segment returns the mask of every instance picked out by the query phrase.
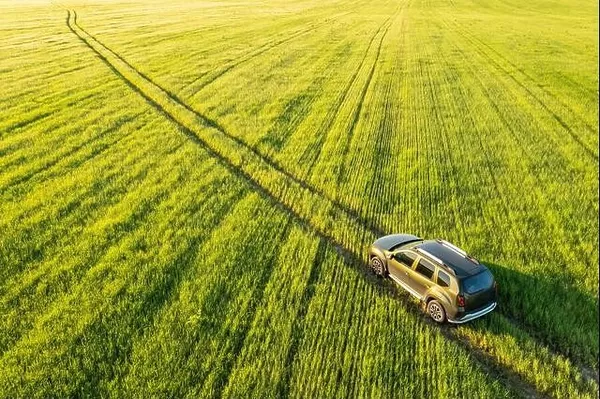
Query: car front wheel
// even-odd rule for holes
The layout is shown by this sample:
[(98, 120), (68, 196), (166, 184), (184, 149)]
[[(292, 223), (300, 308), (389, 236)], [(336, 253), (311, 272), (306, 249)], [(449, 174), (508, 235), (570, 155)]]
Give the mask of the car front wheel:
[(442, 305), (436, 300), (432, 300), (427, 304), (427, 309), (428, 313), (432, 319), (438, 323), (442, 323), (446, 320), (446, 316), (445, 311)]
[(376, 256), (373, 256), (370, 261), (370, 266), (373, 272), (378, 276), (383, 276), (385, 270), (384, 265), (382, 260)]

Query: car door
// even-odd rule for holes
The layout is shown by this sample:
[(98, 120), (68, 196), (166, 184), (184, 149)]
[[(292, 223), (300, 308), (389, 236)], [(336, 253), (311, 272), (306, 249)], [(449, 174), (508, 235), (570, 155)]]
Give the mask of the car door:
[(436, 268), (435, 264), (426, 259), (422, 257), (419, 257), (414, 268), (409, 275), (409, 279), (408, 283), (412, 290), (416, 292), (421, 298), (425, 295), (425, 292), (434, 284), (433, 279), (432, 281)]
[(414, 263), (418, 256), (417, 254), (411, 251), (399, 251), (401, 252), (394, 253), (388, 263), (388, 270), (392, 279), (401, 285), (406, 289), (410, 291), (409, 276), (412, 270)]

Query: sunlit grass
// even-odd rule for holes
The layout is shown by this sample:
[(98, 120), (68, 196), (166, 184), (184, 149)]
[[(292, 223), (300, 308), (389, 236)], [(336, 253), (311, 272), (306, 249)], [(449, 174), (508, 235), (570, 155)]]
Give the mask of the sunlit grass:
[[(7, 397), (98, 395), (131, 396), (464, 397), (509, 397), (526, 389), (556, 397), (595, 397), (599, 385), (588, 377), (598, 368), (598, 215), (597, 9), (588, 4), (408, 1), (375, 2), (175, 2), (85, 2), (1, 4), (0, 76), (2, 80), (0, 140), (0, 392)], [(500, 283), (500, 307), (494, 314), (464, 327), (434, 327), (404, 294), (365, 273), (365, 249), (379, 234), (405, 232), (451, 240), (488, 264)]]

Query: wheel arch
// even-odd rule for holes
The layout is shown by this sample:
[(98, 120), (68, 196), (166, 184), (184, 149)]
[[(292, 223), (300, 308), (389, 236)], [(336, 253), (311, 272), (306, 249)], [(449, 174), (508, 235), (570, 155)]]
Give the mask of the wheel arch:
[(437, 295), (436, 296), (434, 292), (427, 292), (423, 301), (425, 308), (432, 300), (436, 300), (443, 308), (447, 315), (452, 308), (452, 304), (451, 304), (449, 299), (444, 295)]
[(383, 263), (384, 269), (386, 273), (389, 273), (388, 262), (388, 260), (382, 250), (378, 248), (374, 247), (372, 247), (369, 252), (368, 261), (370, 262), (373, 257), (376, 257), (380, 259)]

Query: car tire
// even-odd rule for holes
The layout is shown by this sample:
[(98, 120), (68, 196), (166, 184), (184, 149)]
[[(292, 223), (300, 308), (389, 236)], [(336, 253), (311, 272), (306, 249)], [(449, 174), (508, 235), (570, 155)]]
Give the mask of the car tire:
[(444, 307), (436, 300), (432, 300), (427, 303), (427, 312), (429, 315), (435, 322), (440, 323), (444, 323), (446, 320), (446, 313)]
[(378, 257), (377, 256), (373, 256), (370, 260), (370, 267), (374, 274), (378, 276), (384, 276), (385, 274), (385, 265), (383, 261)]

